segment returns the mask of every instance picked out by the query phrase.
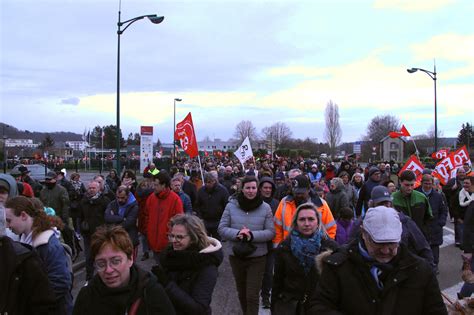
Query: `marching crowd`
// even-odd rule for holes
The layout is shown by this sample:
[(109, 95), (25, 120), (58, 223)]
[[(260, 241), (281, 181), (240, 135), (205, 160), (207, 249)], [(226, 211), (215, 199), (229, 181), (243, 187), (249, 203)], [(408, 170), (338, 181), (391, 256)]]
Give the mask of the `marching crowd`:
[[(152, 163), (145, 169), (141, 181), (131, 169), (119, 173), (112, 169), (107, 176), (97, 175), (89, 183), (83, 183), (78, 173), (67, 175), (64, 169), (48, 173), (41, 184), (32, 179), (25, 165), (16, 173), (0, 175), (0, 314), (211, 314), (211, 300), (224, 254), (228, 253), (242, 314), (257, 315), (260, 305), (276, 314), (447, 314), (436, 277), (439, 261), (439, 249), (443, 242), (443, 227), (448, 219), (455, 223), (455, 245), (463, 250), (466, 261), (474, 271), (474, 173), (468, 163), (459, 168), (455, 177), (442, 187), (427, 169), (419, 183), (413, 171), (400, 172), (397, 163), (382, 163), (361, 168), (355, 161), (343, 161), (338, 167), (332, 162), (280, 158), (273, 160), (249, 160), (245, 165), (227, 157), (216, 159), (207, 158), (201, 169), (193, 160), (180, 160), (169, 170), (160, 170)], [(86, 263), (86, 282), (74, 302), (71, 292), (73, 281), (72, 263), (83, 245)], [(466, 282), (458, 297), (469, 297), (474, 291), (474, 284)], [(154, 259), (152, 270), (143, 270), (136, 261)], [(138, 246), (142, 246), (143, 255), (138, 258)]]

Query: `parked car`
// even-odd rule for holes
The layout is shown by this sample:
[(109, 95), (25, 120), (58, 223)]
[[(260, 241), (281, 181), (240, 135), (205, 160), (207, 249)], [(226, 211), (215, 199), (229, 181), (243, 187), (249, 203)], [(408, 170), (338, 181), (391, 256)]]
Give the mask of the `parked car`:
[(17, 170), (18, 172), (18, 168), (25, 165), (30, 172), (30, 177), (38, 181), (43, 181), (45, 178), (45, 174), (48, 172), (52, 171), (52, 170), (48, 168), (43, 164), (32, 164), (28, 165), (18, 164), (11, 170)]

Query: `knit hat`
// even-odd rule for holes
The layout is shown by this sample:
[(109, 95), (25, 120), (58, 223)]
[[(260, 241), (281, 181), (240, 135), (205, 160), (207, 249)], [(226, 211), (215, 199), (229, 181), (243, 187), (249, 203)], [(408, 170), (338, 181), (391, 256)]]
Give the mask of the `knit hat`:
[(10, 186), (8, 182), (4, 180), (0, 179), (0, 187), (8, 192), (10, 191)]
[(370, 166), (369, 173), (369, 177), (371, 177), (374, 173), (379, 172), (380, 174), (380, 169), (374, 166), (372, 166), (371, 168)]
[(397, 243), (401, 241), (402, 227), (398, 213), (394, 209), (383, 206), (379, 206), (374, 208), (370, 208), (367, 212), (363, 221), (362, 227), (370, 236), (373, 241), (377, 243)]
[(390, 201), (390, 203), (393, 199), (387, 187), (378, 185), (380, 186), (375, 186), (372, 190), (371, 195), (371, 199), (374, 205), (376, 205), (380, 203), (386, 201)]

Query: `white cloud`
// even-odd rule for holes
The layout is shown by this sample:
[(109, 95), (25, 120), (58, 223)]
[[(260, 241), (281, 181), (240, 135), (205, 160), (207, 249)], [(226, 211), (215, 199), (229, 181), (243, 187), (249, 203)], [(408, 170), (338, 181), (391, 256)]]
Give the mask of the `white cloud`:
[(379, 9), (391, 9), (396, 10), (413, 12), (424, 11), (424, 12), (437, 10), (452, 4), (456, 0), (374, 0), (374, 8)]

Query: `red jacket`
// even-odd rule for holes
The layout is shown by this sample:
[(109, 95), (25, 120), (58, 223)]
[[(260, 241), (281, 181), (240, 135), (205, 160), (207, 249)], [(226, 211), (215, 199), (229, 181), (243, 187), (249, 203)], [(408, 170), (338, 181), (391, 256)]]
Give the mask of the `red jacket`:
[(146, 201), (145, 213), (146, 231), (147, 238), (150, 248), (155, 252), (160, 252), (167, 246), (168, 242), (167, 236), (169, 219), (175, 215), (183, 212), (183, 206), (179, 196), (168, 188), (158, 194), (154, 193), (150, 194)]

